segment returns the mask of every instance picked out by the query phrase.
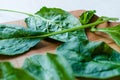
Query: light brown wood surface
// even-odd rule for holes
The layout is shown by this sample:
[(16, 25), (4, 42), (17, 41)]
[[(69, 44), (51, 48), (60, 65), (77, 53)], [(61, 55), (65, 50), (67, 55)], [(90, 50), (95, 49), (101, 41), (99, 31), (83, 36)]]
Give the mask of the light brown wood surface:
[[(44, 40), (42, 41), (34, 47), (29, 50), (30, 51), (23, 53), (25, 54), (14, 56), (4, 56), (0, 55), (0, 61), (8, 61), (13, 62), (11, 63), (17, 67), (20, 67), (23, 63), (25, 59), (26, 58), (34, 54), (42, 54), (48, 52), (55, 52), (56, 47), (60, 44), (60, 43), (54, 40), (53, 40), (47, 39), (49, 40)], [(98, 32), (96, 33), (92, 33), (87, 30), (86, 29), (86, 33), (89, 39), (89, 40), (94, 41), (103, 41), (105, 42), (113, 48), (118, 51), (120, 51), (120, 47), (115, 44), (106, 34)], [(120, 23), (114, 23), (106, 22), (108, 23), (104, 23), (100, 25), (97, 26), (99, 27), (108, 27), (119, 24)], [(25, 25), (24, 20), (18, 20), (20, 21), (9, 22), (6, 24), (16, 24), (24, 26), (26, 26), (26, 23)], [(70, 12), (78, 18), (82, 13), (83, 12), (85, 11), (83, 10), (75, 10), (77, 11), (72, 11)]]

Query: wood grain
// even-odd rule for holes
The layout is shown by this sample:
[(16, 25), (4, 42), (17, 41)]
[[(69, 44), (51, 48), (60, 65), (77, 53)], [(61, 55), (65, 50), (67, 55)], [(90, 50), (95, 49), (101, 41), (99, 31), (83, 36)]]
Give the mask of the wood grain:
[[(4, 56), (0, 55), (0, 61), (8, 61), (13, 62), (11, 63), (17, 67), (21, 67), (21, 66), (23, 63), (25, 59), (26, 58), (34, 54), (42, 54), (48, 52), (55, 52), (55, 49), (60, 43), (54, 40), (48, 39), (42, 41), (34, 47), (29, 50), (30, 51), (23, 53), (25, 54), (14, 56)], [(103, 41), (105, 42), (110, 46), (116, 50), (120, 52), (120, 47), (115, 44), (111, 39), (111, 38), (106, 35), (106, 34), (98, 32), (96, 33), (91, 33), (90, 31), (86, 30), (86, 34), (87, 34), (89, 40), (92, 41)], [(97, 26), (99, 27), (110, 27), (115, 25), (120, 24), (120, 23), (114, 23), (106, 22), (108, 23), (104, 23), (100, 25)], [(69, 12), (78, 18), (84, 11), (85, 10), (77, 10), (75, 11), (74, 11)], [(9, 22), (5, 24), (17, 24), (19, 25), (26, 26), (25, 22), (23, 21), (25, 20), (18, 20), (20, 21)]]

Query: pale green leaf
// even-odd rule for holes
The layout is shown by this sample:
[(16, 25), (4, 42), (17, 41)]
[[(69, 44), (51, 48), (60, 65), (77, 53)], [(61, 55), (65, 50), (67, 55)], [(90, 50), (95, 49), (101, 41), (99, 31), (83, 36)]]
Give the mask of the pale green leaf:
[(117, 25), (117, 26), (106, 28), (97, 28), (96, 31), (98, 31), (103, 32), (107, 34), (114, 40), (116, 44), (120, 46), (120, 25)]

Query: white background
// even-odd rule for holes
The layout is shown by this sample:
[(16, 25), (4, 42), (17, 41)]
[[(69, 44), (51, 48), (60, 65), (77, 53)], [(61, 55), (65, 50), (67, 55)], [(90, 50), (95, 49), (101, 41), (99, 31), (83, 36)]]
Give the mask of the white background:
[[(30, 13), (34, 13), (40, 9), (40, 8), (44, 6), (51, 7), (56, 7), (61, 8), (68, 11), (81, 9), (90, 10), (96, 10), (97, 12), (96, 14), (100, 16), (103, 15), (101, 16), (116, 17), (120, 18), (120, 0), (0, 0), (0, 8), (9, 9), (21, 11)], [(26, 17), (28, 16), (26, 16), (21, 14), (13, 13), (4, 12), (0, 11), (0, 23), (12, 21), (16, 20), (23, 19)]]

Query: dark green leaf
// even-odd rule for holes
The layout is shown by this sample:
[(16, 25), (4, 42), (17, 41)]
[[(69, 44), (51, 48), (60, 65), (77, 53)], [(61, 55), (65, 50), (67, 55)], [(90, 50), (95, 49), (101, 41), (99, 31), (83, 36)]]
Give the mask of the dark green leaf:
[(38, 80), (34, 78), (31, 74), (27, 72), (22, 69), (14, 68), (10, 63), (6, 62), (0, 62), (0, 80)]
[(15, 25), (5, 24), (0, 24), (0, 39), (5, 39), (18, 38), (28, 38), (26, 37), (31, 38), (35, 38), (35, 36), (39, 36), (45, 34), (47, 34), (38, 30), (33, 30), (29, 28), (25, 28), (22, 26)]
[[(35, 16), (31, 16), (27, 18), (25, 19), (27, 20), (25, 20), (29, 28), (31, 28), (35, 30), (41, 30), (43, 32), (55, 32), (63, 30), (70, 28), (77, 27), (77, 26), (81, 26), (80, 22), (79, 21), (79, 20), (69, 13), (63, 10), (56, 8), (50, 8), (42, 7), (44, 8), (40, 9), (41, 10), (37, 12)], [(76, 37), (80, 38), (81, 39), (87, 39), (86, 35), (84, 30), (82, 30), (84, 29), (72, 32), (68, 32), (61, 34), (56, 35), (49, 37), (63, 42), (71, 41), (70, 40)]]
[[(42, 34), (44, 34), (39, 32), (40, 31), (36, 32), (38, 31), (33, 31), (29, 29), (26, 29), (21, 26), (11, 25), (0, 25), (0, 39), (3, 39), (1, 40), (0, 41), (0, 54), (5, 55), (13, 55), (20, 54), (24, 53), (24, 52), (29, 50), (29, 49), (37, 44), (40, 40), (40, 38), (28, 38), (30, 35), (30, 37), (35, 35)], [(7, 38), (9, 39), (6, 39)]]
[(97, 11), (93, 10), (89, 10), (91, 11), (85, 11), (80, 17), (80, 19), (79, 19), (82, 24), (83, 25), (88, 24), (95, 13)]
[(107, 34), (114, 40), (116, 44), (120, 46), (120, 25), (116, 25), (118, 26), (107, 28), (97, 28), (96, 31), (98, 31), (103, 32)]
[(62, 56), (59, 56), (55, 54), (51, 54), (47, 53), (48, 54), (40, 55), (35, 55), (31, 57), (26, 59), (24, 64), (23, 67), (23, 68), (31, 73), (39, 79), (40, 78), (43, 80), (75, 80), (73, 74), (73, 73), (69, 65), (66, 61)]
[(64, 56), (71, 65), (74, 72), (77, 77), (96, 78), (99, 79), (104, 79), (113, 77), (118, 76), (120, 76), (120, 54), (111, 48), (106, 44), (103, 42), (90, 42), (86, 40), (85, 41), (81, 41), (76, 39), (76, 40), (69, 42), (63, 44), (57, 48), (57, 52), (55, 53), (57, 53)]

